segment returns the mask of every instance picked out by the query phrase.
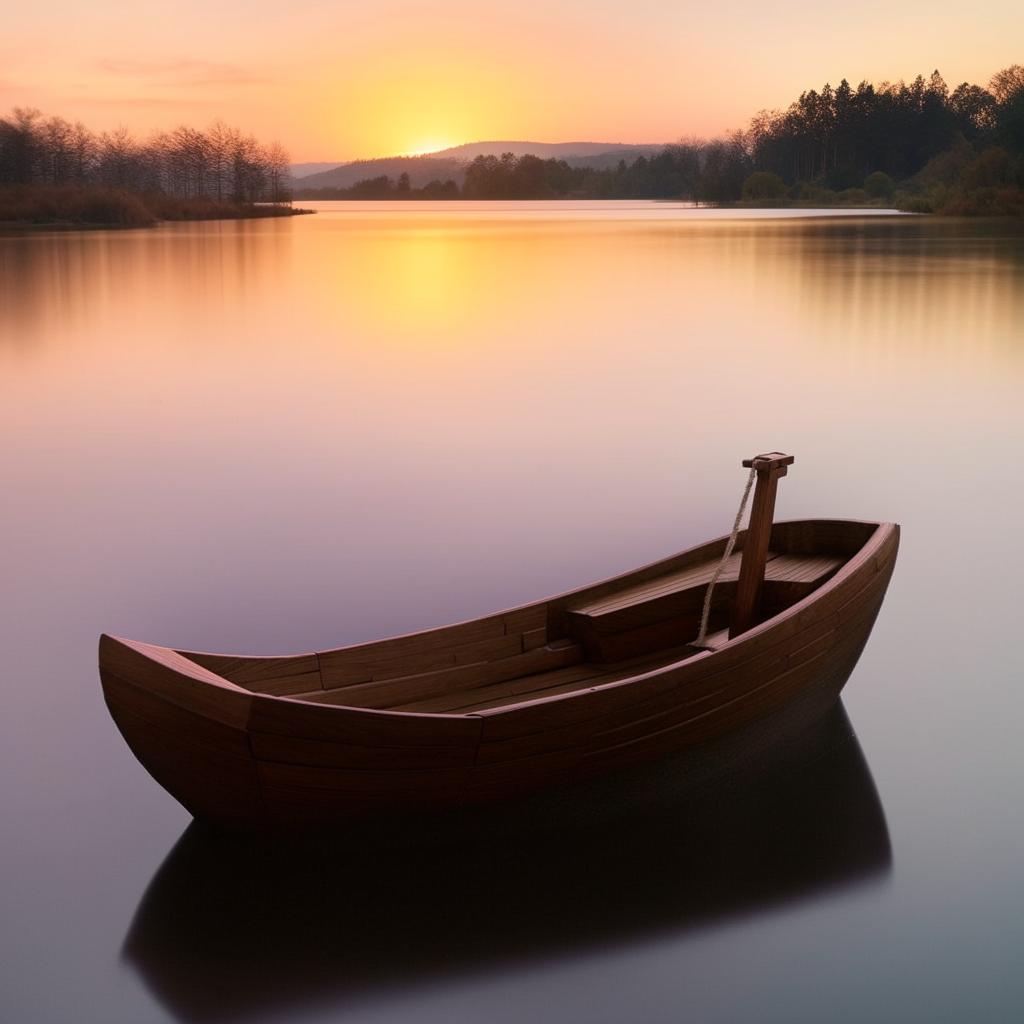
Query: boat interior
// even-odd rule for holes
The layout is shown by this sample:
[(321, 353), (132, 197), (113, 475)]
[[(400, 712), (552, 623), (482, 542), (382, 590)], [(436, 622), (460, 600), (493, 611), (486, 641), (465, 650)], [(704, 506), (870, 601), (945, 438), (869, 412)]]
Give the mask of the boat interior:
[[(744, 537), (741, 533), (737, 549), (725, 563), (714, 588), (708, 632), (701, 646), (694, 646), (708, 585), (722, 561), (726, 538), (663, 561), (552, 600), (481, 619), (408, 636), (292, 658), (253, 658), (178, 652), (233, 683), (251, 690), (319, 704), (432, 714), (463, 715), (565, 693), (635, 676), (722, 646), (729, 641), (729, 614), (739, 575)], [(758, 623), (775, 616), (817, 590), (868, 542), (878, 524), (827, 520), (813, 520), (773, 525), (761, 594)]]

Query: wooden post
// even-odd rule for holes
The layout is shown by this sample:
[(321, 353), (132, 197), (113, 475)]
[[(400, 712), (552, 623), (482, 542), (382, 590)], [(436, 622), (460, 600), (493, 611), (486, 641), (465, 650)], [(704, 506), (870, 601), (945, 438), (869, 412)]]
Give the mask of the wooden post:
[(760, 609), (761, 594), (772, 528), (778, 478), (786, 475), (788, 466), (794, 462), (794, 457), (776, 451), (743, 461), (743, 466), (754, 469), (757, 475), (752, 510), (743, 549), (736, 597), (731, 612), (729, 631), (730, 638), (737, 636), (755, 625)]

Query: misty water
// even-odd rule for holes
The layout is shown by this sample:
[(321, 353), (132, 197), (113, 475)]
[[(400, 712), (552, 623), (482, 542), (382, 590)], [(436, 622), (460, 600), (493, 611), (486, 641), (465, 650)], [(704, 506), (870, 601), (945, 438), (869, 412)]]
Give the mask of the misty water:
[[(75, 1021), (641, 1022), (712, 1021), (1006, 1021), (1024, 1005), (1023, 653), (1024, 535), (1019, 528), (1024, 401), (1024, 232), (1008, 223), (877, 216), (697, 211), (662, 203), (322, 204), (316, 217), (0, 237), (0, 638), (3, 708), (0, 718), (0, 1019), (18, 1024)], [(577, 794), (439, 825), (274, 846), (205, 833), (135, 762), (104, 709), (95, 664), (101, 630), (180, 648), (262, 653), (320, 649), (473, 617), (619, 572), (728, 531), (744, 480), (741, 458), (774, 448), (797, 456), (781, 487), (777, 516), (891, 519), (903, 525), (902, 549), (886, 602), (836, 715), (745, 759), (694, 797), (668, 764)]]

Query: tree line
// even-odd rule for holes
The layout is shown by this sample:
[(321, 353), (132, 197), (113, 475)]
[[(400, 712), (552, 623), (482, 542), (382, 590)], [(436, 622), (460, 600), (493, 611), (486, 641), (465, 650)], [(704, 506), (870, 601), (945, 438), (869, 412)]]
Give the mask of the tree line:
[[(755, 170), (774, 174), (787, 184), (816, 183), (835, 190), (862, 187), (871, 174), (883, 174), (898, 182), (910, 182), (946, 153), (959, 152), (962, 164), (978, 158), (989, 149), (996, 149), (1006, 156), (995, 161), (1006, 165), (1005, 186), (1020, 186), (1021, 159), (1024, 155), (1024, 67), (1015, 65), (994, 75), (987, 88), (964, 82), (951, 90), (937, 70), (928, 79), (918, 76), (913, 82), (875, 85), (862, 81), (855, 89), (844, 78), (838, 86), (804, 92), (786, 111), (762, 112), (753, 119), (742, 141)], [(923, 184), (935, 175), (925, 173)]]
[(457, 182), (451, 178), (445, 181), (433, 180), (417, 188), (412, 187), (409, 174), (403, 171), (396, 180), (384, 175), (363, 179), (348, 187), (305, 188), (299, 193), (302, 198), (318, 200), (369, 200), (414, 199), (437, 200), (460, 198), (460, 192)]
[(684, 195), (712, 202), (729, 200), (735, 184), (737, 197), (746, 166), (746, 156), (734, 141), (674, 143), (652, 158), (640, 157), (631, 163), (621, 160), (616, 168), (602, 169), (570, 166), (565, 160), (507, 153), (500, 156), (478, 156), (466, 166), (461, 189), (455, 180), (433, 181), (420, 188), (410, 188), (407, 173), (396, 180), (384, 175), (361, 180), (346, 188), (298, 189), (297, 196), (307, 199), (409, 199), (454, 198), (492, 200), (573, 198), (677, 198)]
[[(716, 140), (686, 140), (666, 146), (660, 153), (605, 169), (570, 166), (566, 161), (526, 155), (479, 156), (467, 166), (461, 191), (454, 181), (445, 183), (443, 198), (490, 199), (682, 199), (702, 203), (721, 203), (890, 204), (919, 211), (1024, 213), (1024, 67), (1015, 65), (996, 74), (986, 88), (964, 82), (951, 90), (937, 71), (908, 83), (861, 83), (854, 89), (847, 80), (803, 93), (786, 110), (759, 112), (745, 129)], [(320, 198), (430, 198), (429, 188), (411, 191), (385, 177), (364, 181)]]
[(0, 119), (0, 186), (96, 186), (167, 196), (182, 200), (206, 200), (220, 204), (285, 203), (291, 199), (288, 153), (277, 143), (266, 144), (219, 121), (204, 131), (185, 126), (139, 141), (124, 129), (97, 134), (78, 122), (72, 123), (60, 117), (46, 117), (35, 109), (15, 108), (11, 114)]

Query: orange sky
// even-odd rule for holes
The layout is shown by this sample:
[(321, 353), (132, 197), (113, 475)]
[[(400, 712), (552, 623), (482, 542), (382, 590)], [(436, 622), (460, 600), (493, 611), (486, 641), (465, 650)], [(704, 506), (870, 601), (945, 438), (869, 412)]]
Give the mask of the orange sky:
[(295, 161), (345, 159), (421, 151), (482, 139), (580, 140), (658, 142), (742, 126), (758, 108), (784, 106), (803, 89), (847, 76), (851, 81), (907, 78), (939, 68), (952, 85), (965, 79), (984, 83), (999, 68), (1024, 61), (1024, 6), (1016, 0), (992, 0), (979, 18), (968, 19), (953, 0), (907, 0), (898, 6), (866, 0), (855, 8), (815, 7), (787, 0), (769, 4), (723, 0), (713, 5), (663, 0), (536, 0), (430, 3), (420, 0), (295, 0), (287, 5), (277, 0), (180, 0), (175, 4), (120, 0), (54, 0), (5, 11), (0, 50), (0, 110), (19, 105), (35, 106), (103, 129), (123, 125), (140, 134), (184, 122), (201, 125), (220, 117), (265, 138), (283, 141)]

